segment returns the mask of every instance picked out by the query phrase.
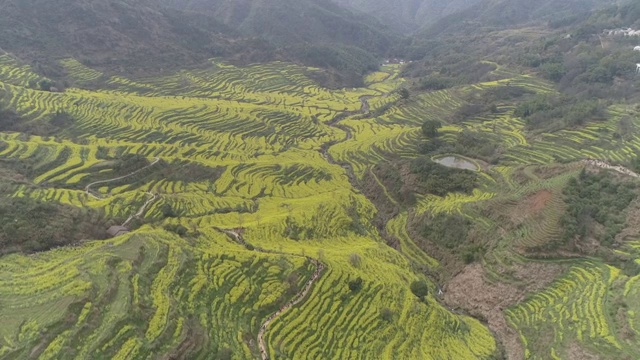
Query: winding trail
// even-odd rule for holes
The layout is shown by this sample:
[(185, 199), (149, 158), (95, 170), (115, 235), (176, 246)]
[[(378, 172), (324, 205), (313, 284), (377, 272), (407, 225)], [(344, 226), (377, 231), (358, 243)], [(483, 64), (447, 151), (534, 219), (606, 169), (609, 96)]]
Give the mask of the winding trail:
[[(98, 181), (91, 183), (85, 187), (86, 194), (94, 198), (100, 200), (105, 198), (100, 193), (92, 191), (91, 188), (92, 187), (99, 184), (103, 184), (118, 181), (129, 177), (137, 174), (153, 166), (158, 163), (162, 159), (156, 157), (154, 161), (148, 165), (130, 173), (126, 175), (111, 179)], [(129, 224), (133, 219), (141, 217), (144, 213), (149, 205), (153, 203), (159, 196), (150, 192), (146, 192), (146, 195), (150, 196), (150, 199), (146, 201), (136, 213), (131, 215), (121, 226), (125, 226)]]
[(131, 221), (135, 218), (138, 218), (143, 215), (147, 207), (157, 199), (157, 194), (152, 194), (154, 193), (147, 192), (146, 195), (150, 196), (150, 199), (145, 202), (139, 210), (138, 212), (130, 216), (121, 226), (126, 226)]
[(284, 305), (277, 311), (272, 314), (261, 324), (258, 336), (258, 344), (260, 351), (262, 360), (268, 360), (269, 356), (267, 350), (267, 346), (264, 338), (268, 328), (275, 319), (291, 308), (304, 300), (316, 281), (320, 278), (325, 267), (324, 263), (310, 257), (296, 254), (264, 249), (249, 244), (238, 231), (214, 227), (214, 229), (228, 236), (233, 240), (249, 249), (262, 253), (282, 255), (299, 257), (303, 257), (311, 262), (315, 265), (316, 269), (311, 277), (306, 283), (302, 290), (297, 293), (289, 302)]
[(144, 167), (125, 175), (116, 178), (105, 180), (98, 181), (88, 184), (85, 188), (85, 192), (90, 196), (98, 200), (103, 199), (102, 195), (98, 192), (91, 191), (91, 187), (96, 186), (94, 185), (104, 184), (121, 180), (130, 177), (139, 173), (153, 166), (158, 163), (162, 159), (156, 157), (154, 161), (148, 165)]
[(370, 105), (367, 101), (375, 96), (369, 95), (364, 95), (366, 96), (361, 96), (360, 99), (362, 105), (361, 110), (362, 114), (366, 115), (370, 114)]
[[(345, 163), (340, 163), (334, 159), (329, 152), (329, 148), (333, 146), (353, 139), (353, 134), (351, 129), (344, 125), (339, 124), (339, 122), (350, 116), (360, 113), (367, 116), (370, 112), (370, 105), (368, 100), (374, 96), (366, 95), (359, 98), (362, 105), (360, 111), (344, 112), (334, 117), (331, 121), (327, 123), (328, 126), (333, 127), (346, 133), (346, 137), (338, 141), (332, 141), (324, 144), (319, 150), (322, 156), (332, 165), (338, 165), (345, 169), (349, 178), (351, 183), (355, 183), (356, 178), (351, 164)], [(386, 92), (385, 96), (389, 94)]]
[(601, 168), (603, 169), (612, 170), (620, 173), (626, 175), (636, 178), (640, 178), (640, 174), (637, 173), (625, 167), (621, 166), (614, 166), (602, 160), (587, 159), (582, 161), (589, 165)]
[(304, 300), (306, 296), (312, 288), (315, 281), (319, 279), (325, 266), (320, 262), (316, 260), (312, 260), (316, 265), (316, 269), (310, 279), (306, 284), (302, 291), (297, 294), (295, 298), (270, 316), (261, 326), (258, 336), (259, 347), (261, 352), (262, 360), (268, 360), (269, 358), (266, 348), (266, 344), (264, 338), (266, 331), (271, 323), (279, 316), (286, 311)]
[[(285, 312), (303, 301), (309, 293), (317, 280), (319, 280), (326, 266), (318, 260), (310, 257), (296, 254), (264, 249), (252, 245), (247, 242), (239, 231), (214, 227), (215, 230), (226, 235), (236, 242), (251, 250), (263, 253), (283, 255), (290, 256), (303, 257), (311, 262), (315, 265), (316, 269), (311, 277), (302, 289), (289, 302), (284, 305), (277, 311), (272, 314), (261, 324), (257, 339), (262, 360), (268, 360), (269, 356), (265, 339), (265, 335), (269, 327), (273, 322), (277, 318)], [(331, 156), (328, 150), (332, 146), (353, 139), (352, 130), (346, 126), (340, 125), (339, 122), (349, 116), (357, 114), (359, 112), (345, 112), (338, 115), (330, 121), (327, 125), (344, 131), (346, 135), (343, 139), (324, 144), (319, 151), (328, 162), (335, 165), (339, 165), (345, 169), (350, 180), (353, 181), (355, 177), (351, 164), (340, 164)], [(373, 96), (362, 96), (360, 99), (362, 105), (359, 113), (366, 115), (370, 113), (370, 107), (368, 100)]]

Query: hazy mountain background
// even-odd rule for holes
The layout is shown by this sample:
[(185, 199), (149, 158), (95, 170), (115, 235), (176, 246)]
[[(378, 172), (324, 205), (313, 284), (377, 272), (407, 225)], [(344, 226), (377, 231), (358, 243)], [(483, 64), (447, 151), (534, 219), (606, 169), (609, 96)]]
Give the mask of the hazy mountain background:
[(54, 59), (62, 57), (74, 57), (96, 66), (106, 66), (122, 70), (133, 70), (122, 68), (134, 66), (147, 69), (189, 65), (227, 52), (232, 46), (228, 39), (235, 37), (234, 31), (210, 18), (163, 9), (150, 0), (120, 1), (77, 0), (2, 0), (0, 4), (0, 47), (26, 60), (31, 60), (43, 67)]
[(453, 0), (449, 1), (429, 0), (399, 0), (395, 1), (377, 0), (335, 0), (340, 5), (372, 15), (397, 31), (408, 33), (429, 25), (444, 17), (469, 8), (481, 2), (483, 0)]
[(74, 57), (91, 66), (116, 72), (137, 73), (164, 71), (196, 65), (212, 57), (221, 57), (244, 63), (278, 60), (300, 62), (333, 70), (339, 80), (360, 79), (364, 72), (372, 70), (397, 40), (398, 36), (367, 15), (355, 14), (328, 1), (295, 1), (291, 0), (261, 1), (204, 0), (191, 2), (167, 0), (103, 0), (1, 0), (0, 5), (0, 48), (17, 55), (24, 60), (33, 62), (36, 68), (50, 76), (55, 76), (59, 70), (55, 69), (56, 59)]
[(574, 19), (584, 18), (594, 9), (617, 3), (617, 0), (539, 0), (535, 1), (525, 0), (482, 0), (459, 11), (440, 18), (435, 22), (426, 27), (426, 36), (447, 32), (461, 32), (471, 35), (482, 29), (490, 29), (510, 27), (521, 25), (538, 25)]
[(188, 12), (204, 13), (238, 31), (248, 36), (259, 36), (279, 44), (286, 45), (303, 42), (316, 43), (334, 43), (359, 47), (375, 53), (387, 50), (393, 41), (394, 34), (372, 18), (363, 14), (355, 13), (345, 9), (327, 0), (159, 0), (166, 6)]
[(423, 58), (434, 51), (426, 42), (457, 34), (470, 39), (496, 29), (546, 23), (551, 21), (579, 16), (585, 17), (593, 8), (611, 3), (613, 0), (530, 1), (526, 0), (456, 0), (445, 2), (430, 0), (403, 0), (392, 2), (376, 0), (76, 0), (0, 0), (0, 48), (15, 54), (47, 76), (59, 77), (64, 75), (56, 64), (60, 58), (71, 57), (107, 72), (136, 74), (168, 71), (198, 65), (213, 57), (219, 57), (242, 64), (279, 60), (295, 62), (327, 69), (327, 76), (321, 80), (329, 86), (360, 85), (363, 74), (376, 68), (382, 59), (392, 57)]

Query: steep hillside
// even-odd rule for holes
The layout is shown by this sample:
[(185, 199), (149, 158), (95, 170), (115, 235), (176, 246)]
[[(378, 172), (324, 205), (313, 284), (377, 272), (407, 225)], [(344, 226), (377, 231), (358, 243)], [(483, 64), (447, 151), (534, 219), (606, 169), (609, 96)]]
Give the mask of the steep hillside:
[(327, 85), (350, 86), (361, 86), (364, 74), (377, 68), (381, 57), (386, 56), (401, 38), (372, 17), (345, 9), (327, 0), (282, 0), (260, 1), (226, 0), (155, 0), (167, 9), (177, 10), (189, 14), (204, 14), (229, 27), (246, 37), (257, 38), (275, 54), (271, 59), (265, 56), (253, 60), (262, 61), (276, 59), (296, 62), (332, 70), (322, 81)]
[(30, 0), (3, 0), (0, 4), (2, 11), (0, 18), (0, 48), (15, 53), (25, 59), (35, 59), (39, 64), (53, 64), (52, 59), (74, 56), (79, 59), (86, 59), (93, 65), (131, 71), (140, 68), (159, 68), (193, 64), (214, 56), (222, 55), (230, 46), (227, 40), (232, 33), (227, 27), (208, 19), (204, 21), (196, 16), (158, 10), (148, 1), (130, 1), (58, 0), (52, 1)]
[(265, 2), (219, 1), (180, 2), (159, 0), (126, 1), (68, 0), (43, 1), (39, 0), (0, 0), (0, 49), (13, 53), (31, 64), (41, 74), (58, 79), (65, 76), (57, 60), (73, 57), (82, 63), (113, 74), (145, 75), (176, 70), (201, 64), (213, 57), (220, 57), (245, 64), (277, 60), (297, 62), (331, 69), (325, 82), (342, 86), (360, 84), (363, 73), (377, 68), (380, 57), (388, 51), (396, 38), (372, 18), (356, 15), (333, 4), (321, 1), (295, 1), (285, 0)]
[[(362, 7), (370, 16), (339, 7), (333, 0), (0, 0), (0, 359), (363, 359), (453, 359), (457, 360), (536, 359), (640, 359), (640, 115), (639, 36), (612, 29), (640, 28), (640, 1), (597, 9), (609, 0), (487, 0), (453, 1), (446, 5), (428, 1), (397, 1), (394, 8), (379, 1), (341, 1), (342, 6)], [(436, 24), (406, 39), (384, 28), (371, 14), (391, 23), (434, 16)]]
[(430, 26), (426, 34), (432, 36), (444, 32), (464, 32), (468, 35), (471, 30), (476, 32), (482, 28), (503, 28), (531, 23), (542, 23), (561, 20), (587, 14), (594, 9), (617, 2), (613, 0), (569, 0), (563, 1), (543, 0), (539, 1), (519, 0), (483, 0), (468, 8), (445, 17)]
[(257, 35), (282, 44), (289, 44), (299, 42), (326, 42), (356, 46), (372, 52), (381, 52), (389, 48), (394, 37), (379, 24), (365, 16), (353, 13), (325, 0), (287, 0), (253, 1), (217, 0), (194, 0), (190, 1), (174, 0), (164, 0), (167, 5), (180, 9), (207, 13), (214, 16), (218, 20), (248, 35)]
[(311, 43), (331, 43), (358, 47), (374, 53), (379, 53), (387, 51), (396, 37), (372, 18), (346, 10), (326, 0), (272, 0), (268, 1), (220, 0), (160, 0), (164, 4), (169, 7), (192, 12), (205, 13), (246, 35), (263, 37), (281, 45), (304, 42)]
[(377, 18), (389, 26), (399, 31), (406, 32), (412, 32), (418, 29), (434, 22), (445, 16), (464, 10), (478, 3), (481, 0), (455, 0), (449, 1), (427, 0), (401, 0), (392, 2), (383, 0), (335, 0), (335, 2), (345, 7), (358, 10), (371, 15)]

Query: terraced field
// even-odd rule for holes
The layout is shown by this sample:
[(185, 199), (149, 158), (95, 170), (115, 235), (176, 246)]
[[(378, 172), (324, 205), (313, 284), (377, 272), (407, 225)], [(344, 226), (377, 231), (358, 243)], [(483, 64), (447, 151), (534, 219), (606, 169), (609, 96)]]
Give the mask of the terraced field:
[[(76, 87), (58, 93), (42, 91), (28, 85), (42, 79), (8, 55), (2, 59), (0, 100), (3, 106), (16, 110), (25, 125), (47, 124), (60, 113), (72, 120), (55, 138), (2, 132), (0, 144), (0, 159), (7, 163), (24, 162), (26, 181), (7, 184), (5, 191), (13, 196), (101, 209), (107, 217), (121, 223), (137, 212), (140, 216), (132, 233), (106, 241), (97, 241), (32, 255), (11, 255), (0, 258), (0, 323), (0, 355), (4, 358), (109, 358), (124, 359), (166, 356), (251, 358), (259, 356), (258, 333), (265, 320), (305, 288), (317, 267), (311, 259), (317, 259), (326, 267), (303, 300), (274, 319), (264, 334), (268, 358), (371, 358), (383, 353), (388, 357), (459, 358), (488, 358), (496, 352), (496, 344), (487, 328), (474, 318), (451, 313), (430, 296), (422, 303), (409, 289), (410, 282), (424, 276), (413, 272), (406, 258), (385, 244), (370, 223), (377, 209), (353, 187), (332, 146), (327, 154), (326, 144), (339, 146), (352, 136), (348, 125), (334, 126), (338, 115), (358, 117), (365, 101), (372, 111), (397, 98), (392, 93), (402, 82), (393, 66), (368, 79), (368, 88), (331, 91), (318, 86), (306, 76), (315, 70), (279, 63), (240, 68), (214, 61), (209, 69), (187, 71), (163, 78), (130, 80), (119, 77), (108, 78), (72, 59), (62, 61)], [(376, 144), (408, 144), (416, 129), (399, 129)], [(241, 229), (247, 244), (240, 244), (216, 229)], [(138, 155), (139, 167), (120, 171), (119, 159)], [(358, 291), (349, 290), (349, 281), (359, 277), (364, 281)], [(170, 231), (180, 226), (187, 230), (182, 236)], [(390, 311), (392, 318), (382, 319), (381, 311)], [(102, 90), (81, 89), (84, 85)]]
[[(597, 159), (613, 163), (624, 163), (636, 158), (639, 149), (635, 144), (634, 131), (624, 140), (613, 136), (622, 117), (631, 118), (634, 128), (638, 126), (635, 108), (614, 105), (609, 108), (610, 120), (590, 123), (581, 128), (538, 135), (528, 133), (524, 122), (513, 115), (513, 106), (500, 107), (497, 115), (476, 118), (455, 124), (448, 124), (441, 129), (441, 139), (453, 145), (462, 131), (476, 134), (495, 143), (502, 153), (498, 166), (482, 165), (480, 186), (470, 194), (449, 194), (445, 196), (418, 195), (416, 205), (409, 209), (410, 217), (422, 214), (460, 214), (478, 225), (476, 231), (488, 238), (482, 262), (488, 281), (522, 287), (527, 283), (513, 274), (530, 260), (520, 254), (547, 248), (562, 236), (561, 216), (565, 211), (562, 190), (570, 178), (575, 177), (584, 166), (583, 159)], [(621, 275), (620, 263), (614, 266), (592, 261), (570, 261), (558, 263), (567, 269), (565, 274), (542, 292), (530, 295), (521, 303), (504, 312), (510, 325), (517, 330), (524, 353), (506, 351), (519, 357), (546, 359), (586, 358), (592, 355), (607, 358), (636, 358), (636, 310), (621, 310), (635, 302), (636, 272), (632, 271), (630, 276)], [(415, 95), (411, 101), (392, 108), (379, 117), (343, 121), (353, 134), (348, 140), (331, 148), (331, 154), (342, 162), (349, 163), (357, 177), (362, 178), (377, 164), (401, 157), (409, 159), (418, 156), (415, 147), (421, 137), (419, 125), (426, 119), (446, 119), (465, 102), (465, 94), (484, 91), (499, 86), (519, 86), (535, 93), (555, 92), (549, 84), (533, 77), (504, 73), (505, 79), (471, 86)], [(399, 242), (397, 248), (413, 263), (437, 269), (438, 263), (416, 246), (406, 232), (407, 214), (401, 213), (387, 223), (386, 232)], [(505, 231), (504, 216), (515, 226)], [(635, 262), (635, 255), (625, 254), (625, 262)], [(389, 202), (399, 206), (392, 197)], [(625, 286), (625, 296), (620, 295)]]
[[(556, 91), (547, 82), (500, 68), (493, 73), (497, 81), (414, 95), (403, 101), (395, 90), (406, 85), (396, 66), (387, 66), (365, 78), (365, 88), (330, 90), (317, 85), (309, 75), (318, 70), (279, 62), (238, 68), (214, 59), (206, 69), (184, 71), (160, 78), (136, 79), (109, 77), (70, 58), (61, 62), (74, 86), (60, 93), (38, 90), (43, 79), (10, 55), (0, 56), (0, 106), (15, 110), (24, 125), (37, 128), (54, 124), (61, 116), (68, 120), (55, 136), (0, 132), (0, 163), (12, 165), (22, 177), (1, 186), (5, 194), (97, 209), (115, 224), (127, 223), (134, 231), (114, 239), (88, 242), (32, 255), (7, 255), (0, 260), (0, 358), (134, 358), (449, 359), (491, 359), (504, 354), (488, 324), (441, 304), (443, 284), (432, 276), (448, 266), (414, 239), (413, 222), (422, 215), (457, 214), (472, 222), (479, 237), (488, 239), (480, 261), (490, 281), (519, 285), (512, 269), (532, 260), (521, 254), (551, 244), (559, 237), (563, 186), (584, 167), (578, 160), (589, 158), (618, 162), (632, 159), (640, 148), (640, 139), (610, 140), (619, 120), (633, 109), (612, 105), (610, 120), (545, 135), (531, 135), (510, 104), (502, 104), (497, 113), (448, 124), (441, 129), (443, 142), (454, 145), (460, 132), (478, 134), (500, 148), (501, 156), (495, 166), (479, 160), (479, 184), (472, 193), (441, 196), (417, 194), (415, 204), (403, 206), (374, 174), (374, 167), (385, 162), (417, 158), (423, 120), (445, 120), (466, 103), (469, 95), (508, 85), (539, 93)], [(576, 343), (598, 354), (634, 355), (633, 346), (640, 309), (635, 308), (637, 276), (622, 274), (619, 269), (592, 259), (559, 262), (567, 269), (554, 283), (503, 311), (509, 324), (518, 334), (526, 355), (532, 358), (564, 358)], [(382, 226), (375, 227), (379, 210), (355, 185), (370, 176), (395, 212)], [(412, 282), (426, 279), (430, 294), (421, 300), (411, 292)], [(620, 318), (609, 313), (611, 301), (622, 297), (628, 306)], [(518, 226), (505, 231), (505, 218)], [(634, 257), (633, 246), (626, 256)]]

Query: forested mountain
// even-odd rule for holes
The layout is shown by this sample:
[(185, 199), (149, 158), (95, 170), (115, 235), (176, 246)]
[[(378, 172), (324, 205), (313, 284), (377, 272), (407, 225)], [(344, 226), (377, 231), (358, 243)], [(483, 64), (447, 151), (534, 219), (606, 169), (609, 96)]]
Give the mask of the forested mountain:
[(260, 0), (256, 1), (232, 0), (157, 0), (165, 7), (182, 11), (188, 14), (205, 14), (237, 31), (244, 36), (261, 39), (284, 59), (299, 61), (306, 64), (334, 70), (338, 83), (359, 84), (363, 74), (376, 68), (380, 58), (388, 54), (400, 37), (372, 17), (345, 9), (328, 0)]
[(0, 47), (28, 59), (33, 58), (43, 62), (56, 57), (73, 56), (97, 65), (124, 66), (144, 66), (159, 67), (182, 64), (190, 64), (223, 53), (228, 45), (226, 39), (234, 33), (227, 27), (209, 19), (202, 21), (195, 16), (188, 16), (175, 12), (162, 11), (149, 1), (125, 1), (63, 0), (48, 1), (34, 0), (3, 0), (0, 4), (2, 15), (0, 19)]
[(364, 73), (375, 68), (379, 60), (390, 48), (397, 36), (383, 29), (373, 18), (352, 13), (326, 1), (310, 1), (246, 2), (224, 1), (182, 3), (153, 0), (132, 1), (60, 0), (51, 1), (29, 0), (3, 0), (0, 4), (0, 48), (20, 56), (23, 60), (31, 62), (47, 75), (55, 77), (61, 73), (56, 67), (57, 60), (67, 57), (74, 57), (87, 64), (114, 72), (144, 74), (200, 64), (211, 57), (220, 57), (244, 63), (284, 60), (300, 62), (329, 69), (336, 75), (337, 83), (359, 82)]
[(502, 28), (527, 24), (544, 24), (550, 21), (560, 21), (587, 15), (592, 10), (616, 3), (616, 0), (566, 0), (562, 1), (544, 0), (537, 1), (519, 0), (481, 0), (470, 7), (442, 18), (427, 27), (427, 33), (429, 37), (444, 32), (459, 32), (471, 35), (480, 31), (485, 28)]
[(526, 1), (522, 0), (456, 0), (448, 1), (426, 0), (401, 0), (392, 2), (381, 0), (333, 0), (346, 8), (354, 9), (372, 15), (391, 27), (402, 32), (415, 32), (421, 29), (433, 27), (432, 31), (457, 29), (468, 29), (463, 25), (471, 23), (477, 26), (507, 26), (532, 21), (543, 21), (571, 17), (588, 12), (595, 7), (617, 2), (613, 0)]
[(343, 9), (329, 0), (183, 0), (159, 0), (169, 7), (187, 11), (207, 14), (244, 34), (252, 36), (259, 36), (279, 44), (293, 44), (302, 42), (313, 43), (328, 43), (355, 46), (374, 53), (384, 52), (389, 49), (395, 36), (370, 17)]
[(334, 0), (343, 6), (369, 14), (379, 19), (389, 26), (399, 31), (407, 33), (416, 31), (435, 22), (443, 17), (462, 11), (480, 2), (482, 0), (453, 0), (449, 1), (429, 0), (399, 0), (395, 1), (377, 0)]

